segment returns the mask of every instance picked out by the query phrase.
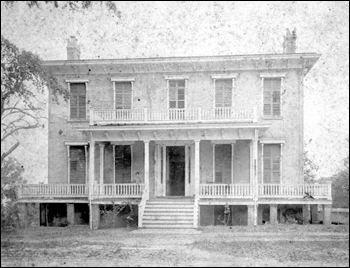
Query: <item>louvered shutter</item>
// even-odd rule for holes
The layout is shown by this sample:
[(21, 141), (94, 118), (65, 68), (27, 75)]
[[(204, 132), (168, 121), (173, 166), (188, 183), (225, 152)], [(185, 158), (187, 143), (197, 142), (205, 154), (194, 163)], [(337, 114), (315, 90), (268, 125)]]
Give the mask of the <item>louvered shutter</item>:
[(70, 149), (70, 183), (73, 184), (85, 184), (86, 165), (85, 148), (82, 146), (71, 146)]
[(70, 95), (71, 93), (70, 102), (70, 118), (75, 119), (86, 119), (86, 87), (85, 83), (71, 83), (70, 86)]
[(232, 79), (219, 79), (215, 80), (215, 106), (219, 108), (220, 107), (231, 107), (232, 105)]
[(131, 82), (115, 82), (115, 105), (116, 109), (131, 109), (132, 97), (132, 86)]
[(276, 184), (280, 183), (281, 179), (280, 169), (281, 167), (281, 146), (276, 144), (268, 144), (264, 146), (264, 154), (263, 158), (264, 172), (263, 177), (264, 175), (264, 183), (276, 183)]
[(265, 116), (280, 116), (281, 114), (281, 78), (265, 78), (264, 81), (264, 111), (263, 111)]

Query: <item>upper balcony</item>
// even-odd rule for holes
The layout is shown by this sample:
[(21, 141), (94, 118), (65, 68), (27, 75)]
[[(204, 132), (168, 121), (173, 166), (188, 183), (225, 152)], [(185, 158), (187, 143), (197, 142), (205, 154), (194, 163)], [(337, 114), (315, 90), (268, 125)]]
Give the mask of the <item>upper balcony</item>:
[(172, 109), (114, 109), (90, 108), (90, 125), (100, 125), (123, 124), (146, 124), (191, 123), (224, 123), (247, 122), (257, 122), (257, 112), (256, 108), (235, 108), (231, 107), (211, 108), (203, 108), (200, 107), (196, 108)]

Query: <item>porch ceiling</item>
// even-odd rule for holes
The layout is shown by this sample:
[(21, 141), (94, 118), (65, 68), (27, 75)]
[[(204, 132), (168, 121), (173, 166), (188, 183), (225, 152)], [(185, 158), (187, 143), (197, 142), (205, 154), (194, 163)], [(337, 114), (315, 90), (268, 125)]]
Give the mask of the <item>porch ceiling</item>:
[(107, 126), (91, 126), (88, 128), (77, 129), (80, 131), (88, 133), (96, 141), (129, 141), (172, 140), (248, 140), (255, 139), (262, 135), (270, 126), (270, 124), (262, 124), (243, 123), (239, 124), (221, 125), (217, 124), (179, 124), (168, 126), (170, 125), (129, 125)]

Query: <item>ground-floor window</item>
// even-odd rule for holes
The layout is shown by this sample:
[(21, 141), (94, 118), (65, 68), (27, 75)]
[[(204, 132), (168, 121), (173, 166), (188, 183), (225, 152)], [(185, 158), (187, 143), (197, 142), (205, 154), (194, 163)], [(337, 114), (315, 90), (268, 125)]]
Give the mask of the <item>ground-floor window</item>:
[(86, 164), (85, 147), (83, 146), (70, 146), (69, 149), (69, 157), (69, 180), (71, 184), (83, 184), (85, 183), (86, 171)]
[(263, 179), (264, 183), (275, 183), (277, 184), (281, 182), (281, 145), (279, 144), (266, 144), (264, 145), (263, 154)]

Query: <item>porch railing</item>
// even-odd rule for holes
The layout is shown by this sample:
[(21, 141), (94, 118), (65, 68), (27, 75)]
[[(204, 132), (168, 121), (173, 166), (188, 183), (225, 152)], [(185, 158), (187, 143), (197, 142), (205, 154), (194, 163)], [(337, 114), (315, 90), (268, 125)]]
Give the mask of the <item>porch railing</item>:
[(257, 122), (257, 113), (255, 108), (235, 108), (231, 107), (209, 108), (202, 108), (170, 109), (109, 109), (97, 108), (95, 109), (91, 107), (90, 110), (90, 125), (98, 124), (127, 123), (125, 124), (140, 123), (146, 124), (155, 123), (160, 123), (164, 122), (168, 123), (185, 122), (204, 122), (208, 121), (221, 122)]
[(144, 184), (124, 183), (122, 184), (103, 184), (99, 185), (95, 184), (94, 186), (93, 195), (95, 197), (140, 197), (142, 196), (142, 192), (144, 188)]
[(314, 198), (326, 198), (331, 199), (331, 184), (258, 184), (258, 193), (259, 197), (306, 197), (310, 196)]
[(22, 184), (19, 189), (19, 195), (21, 198), (30, 197), (88, 197), (88, 187), (84, 184)]
[(200, 186), (199, 193), (200, 197), (230, 197), (251, 198), (253, 195), (253, 185), (251, 184), (201, 184)]

